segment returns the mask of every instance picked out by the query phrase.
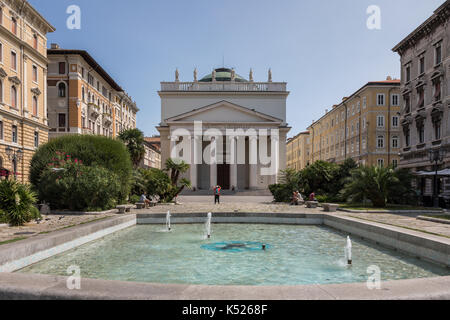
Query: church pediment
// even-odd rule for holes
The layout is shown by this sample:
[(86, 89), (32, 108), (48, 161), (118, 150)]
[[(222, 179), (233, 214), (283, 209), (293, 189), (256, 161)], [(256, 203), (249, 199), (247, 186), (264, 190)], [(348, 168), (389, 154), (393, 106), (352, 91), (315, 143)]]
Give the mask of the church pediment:
[(246, 107), (231, 103), (227, 101), (222, 101), (217, 103), (196, 109), (178, 116), (167, 119), (165, 121), (169, 123), (178, 122), (191, 122), (195, 121), (228, 123), (241, 122), (255, 123), (264, 122), (282, 123), (282, 120)]

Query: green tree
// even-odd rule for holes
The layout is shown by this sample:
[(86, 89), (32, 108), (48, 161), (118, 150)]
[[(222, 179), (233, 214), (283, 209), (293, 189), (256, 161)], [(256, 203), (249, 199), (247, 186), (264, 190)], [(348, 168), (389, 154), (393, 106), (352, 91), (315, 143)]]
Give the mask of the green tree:
[(343, 196), (351, 202), (360, 202), (366, 198), (372, 201), (373, 206), (382, 208), (386, 206), (388, 200), (389, 194), (392, 190), (392, 186), (398, 185), (400, 181), (396, 176), (394, 170), (388, 166), (388, 168), (377, 166), (361, 166), (358, 168), (353, 170), (350, 177), (342, 192)]
[(144, 141), (144, 135), (142, 131), (138, 129), (127, 129), (119, 133), (118, 138), (126, 145), (130, 155), (134, 167), (138, 167), (145, 154)]
[(315, 191), (316, 195), (323, 194), (329, 194), (331, 190), (331, 185), (339, 169), (338, 165), (331, 163), (323, 161), (315, 161), (312, 165), (308, 166), (302, 170), (300, 174), (302, 187), (306, 195), (310, 194), (310, 193)]

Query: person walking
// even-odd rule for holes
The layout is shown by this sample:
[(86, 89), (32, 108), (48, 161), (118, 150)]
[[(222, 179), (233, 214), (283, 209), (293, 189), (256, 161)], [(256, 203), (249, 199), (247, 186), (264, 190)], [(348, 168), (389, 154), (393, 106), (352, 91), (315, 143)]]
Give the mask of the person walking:
[(215, 204), (218, 203), (220, 204), (220, 194), (221, 188), (218, 184), (214, 189), (214, 202)]

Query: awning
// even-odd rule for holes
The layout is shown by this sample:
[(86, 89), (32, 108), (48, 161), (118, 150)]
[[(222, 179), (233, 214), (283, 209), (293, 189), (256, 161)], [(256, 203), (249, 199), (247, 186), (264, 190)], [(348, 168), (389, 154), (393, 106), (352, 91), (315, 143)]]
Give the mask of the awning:
[[(435, 176), (436, 172), (434, 171), (428, 172), (430, 171), (420, 171), (412, 173), (417, 176), (424, 177), (428, 176), (432, 177)], [(450, 176), (450, 168), (446, 168), (448, 169), (439, 170), (437, 173), (438, 176)]]

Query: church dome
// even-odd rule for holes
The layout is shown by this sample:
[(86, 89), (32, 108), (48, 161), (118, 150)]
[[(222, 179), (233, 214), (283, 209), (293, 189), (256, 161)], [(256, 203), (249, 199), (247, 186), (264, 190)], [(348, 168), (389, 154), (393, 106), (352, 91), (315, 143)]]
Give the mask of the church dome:
[[(216, 75), (215, 77), (216, 81), (231, 81), (231, 77), (232, 69), (226, 68), (217, 68), (216, 70), (215, 68)], [(200, 82), (212, 82), (212, 74), (209, 74), (198, 81)], [(237, 74), (235, 74), (235, 81), (238, 82), (249, 82), (241, 76)]]

